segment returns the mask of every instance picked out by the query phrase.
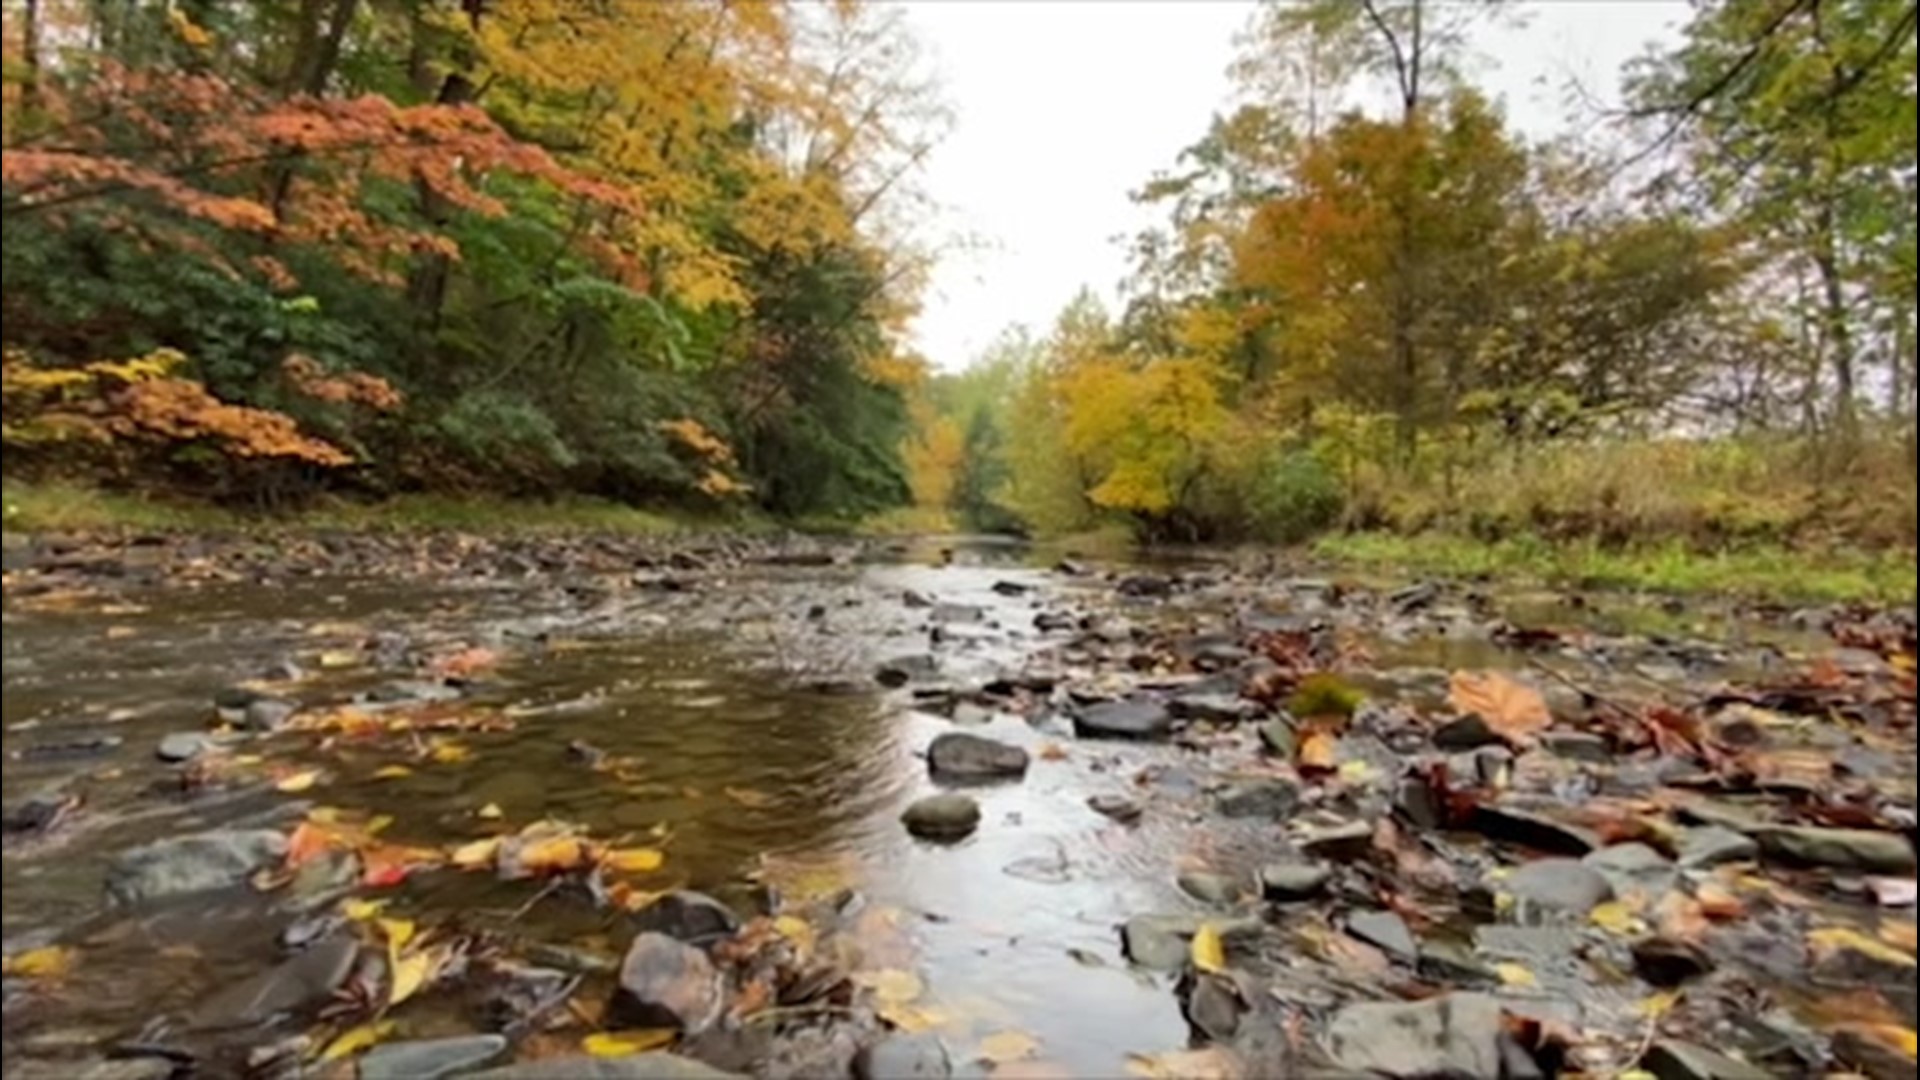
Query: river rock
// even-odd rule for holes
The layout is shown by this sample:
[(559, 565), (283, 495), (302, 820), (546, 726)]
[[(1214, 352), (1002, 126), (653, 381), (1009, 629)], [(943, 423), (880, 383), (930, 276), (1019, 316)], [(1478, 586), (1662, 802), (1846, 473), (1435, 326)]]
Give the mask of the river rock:
[(1411, 964), (1419, 960), (1418, 943), (1403, 918), (1395, 913), (1383, 911), (1369, 911), (1354, 913), (1348, 920), (1346, 928), (1349, 935), (1380, 949), (1392, 957)]
[(1018, 778), (1024, 775), (1029, 765), (1029, 756), (1026, 750), (990, 739), (962, 732), (947, 732), (936, 737), (928, 748), (927, 759), (930, 771), (936, 779), (961, 781)]
[(632, 923), (639, 932), (660, 934), (685, 942), (701, 944), (732, 935), (740, 926), (737, 916), (727, 905), (708, 895), (690, 890), (679, 890), (667, 893), (632, 915)]
[(1295, 732), (1291, 723), (1284, 719), (1274, 719), (1261, 724), (1257, 730), (1263, 752), (1269, 755), (1292, 761), (1296, 751), (1297, 741)]
[(1370, 822), (1358, 820), (1314, 827), (1301, 834), (1297, 841), (1298, 850), (1310, 856), (1338, 861), (1350, 861), (1364, 858), (1371, 852), (1375, 826)]
[(1137, 574), (1125, 577), (1118, 582), (1117, 591), (1123, 596), (1137, 598), (1159, 598), (1171, 595), (1174, 589), (1173, 579), (1158, 575)]
[(1546, 815), (1518, 808), (1481, 806), (1475, 810), (1470, 820), (1471, 828), (1489, 838), (1557, 855), (1584, 856), (1600, 846), (1599, 838), (1591, 830), (1556, 820)]
[(1261, 817), (1279, 820), (1291, 816), (1300, 804), (1300, 792), (1297, 784), (1289, 779), (1275, 777), (1249, 780), (1236, 783), (1221, 791), (1216, 798), (1216, 807), (1222, 815), (1232, 818)]
[(1605, 764), (1614, 760), (1611, 746), (1605, 737), (1590, 732), (1574, 731), (1549, 731), (1540, 736), (1541, 744), (1546, 750), (1564, 759), (1596, 764)]
[(395, 1042), (376, 1046), (360, 1059), (359, 1080), (435, 1080), (484, 1065), (505, 1053), (508, 1047), (506, 1038), (496, 1033), (467, 1036)]
[(910, 805), (901, 817), (908, 832), (917, 837), (930, 840), (957, 840), (971, 834), (979, 825), (981, 813), (978, 803), (970, 797), (955, 793), (946, 793), (923, 798)]
[(1225, 905), (1233, 902), (1239, 898), (1243, 891), (1240, 881), (1232, 876), (1204, 871), (1186, 871), (1177, 876), (1177, 885), (1186, 894), (1204, 903)]
[(1147, 740), (1164, 739), (1172, 732), (1173, 718), (1166, 707), (1158, 702), (1146, 699), (1133, 699), (1124, 701), (1104, 702), (1083, 707), (1075, 711), (1072, 717), (1076, 736), (1083, 738), (1097, 738)]
[(929, 654), (916, 654), (894, 658), (881, 664), (876, 671), (876, 681), (884, 687), (893, 688), (903, 687), (914, 681), (932, 678), (938, 675), (939, 667), (937, 659)]
[(1656, 987), (1671, 988), (1712, 971), (1712, 962), (1702, 949), (1689, 943), (1665, 937), (1656, 936), (1636, 943), (1631, 950), (1636, 970), (1645, 981)]
[(643, 932), (633, 940), (622, 963), (611, 1014), (619, 1026), (635, 1028), (667, 1028), (698, 1035), (718, 1017), (725, 999), (720, 977), (704, 952), (664, 933)]
[(1525, 864), (1516, 869), (1502, 882), (1501, 887), (1523, 905), (1547, 911), (1584, 917), (1594, 908), (1612, 898), (1614, 890), (1602, 874), (1578, 860), (1567, 858), (1548, 858)]
[(1641, 1067), (1659, 1080), (1768, 1080), (1773, 1074), (1759, 1067), (1702, 1046), (1678, 1040), (1663, 1040), (1653, 1044), (1641, 1061)]
[(259, 697), (248, 703), (243, 712), (244, 725), (251, 730), (265, 733), (276, 732), (283, 728), (298, 710), (298, 704), (279, 698)]
[(0, 814), (0, 829), (7, 833), (26, 833), (47, 831), (55, 827), (83, 803), (83, 797), (77, 793), (60, 787), (52, 787), (31, 794), (21, 801)]
[(1476, 713), (1459, 717), (1448, 722), (1433, 733), (1432, 740), (1436, 747), (1449, 751), (1469, 751), (1484, 746), (1502, 743), (1503, 739), (1488, 723), (1485, 719)]
[(1304, 862), (1289, 862), (1268, 865), (1259, 874), (1262, 893), (1269, 900), (1288, 902), (1310, 899), (1324, 892), (1332, 877), (1332, 871), (1326, 865)]
[(1731, 862), (1752, 861), (1760, 856), (1760, 844), (1743, 833), (1718, 825), (1707, 825), (1687, 829), (1680, 843), (1678, 863), (1682, 868), (1703, 869)]
[(1192, 1028), (1210, 1042), (1225, 1042), (1232, 1039), (1238, 1031), (1242, 1013), (1246, 1011), (1246, 1005), (1230, 979), (1199, 972), (1192, 980), (1190, 988), (1182, 1001), (1182, 1011)]
[(938, 1037), (931, 1034), (914, 1034), (895, 1032), (870, 1045), (863, 1047), (854, 1058), (852, 1071), (856, 1080), (945, 1080), (953, 1074), (949, 1053)]
[(1140, 802), (1125, 796), (1108, 793), (1091, 795), (1087, 800), (1087, 805), (1096, 812), (1116, 821), (1124, 823), (1136, 821), (1144, 815), (1144, 808)]
[(213, 735), (203, 732), (176, 732), (163, 737), (155, 749), (156, 756), (162, 761), (173, 763), (187, 762), (219, 748), (219, 742)]
[(935, 604), (930, 613), (929, 617), (932, 622), (938, 624), (970, 624), (985, 621), (985, 609), (980, 606), (941, 602)]
[(1178, 970), (1186, 964), (1189, 956), (1189, 941), (1203, 923), (1211, 921), (1224, 940), (1241, 939), (1256, 936), (1265, 928), (1259, 919), (1206, 920), (1194, 915), (1136, 915), (1122, 924), (1121, 933), (1125, 954), (1132, 963), (1154, 970)]
[(287, 849), (286, 837), (273, 830), (214, 830), (165, 840), (121, 852), (107, 868), (106, 893), (115, 904), (132, 905), (187, 894), (232, 887), (244, 884), (255, 871), (283, 859)]
[(1175, 718), (1224, 724), (1238, 723), (1260, 715), (1260, 708), (1256, 703), (1232, 693), (1188, 693), (1173, 698), (1168, 704), (1169, 711)]
[(282, 1014), (294, 1013), (323, 1003), (346, 981), (358, 955), (358, 945), (346, 936), (334, 936), (321, 941), (281, 964), (217, 991), (199, 1003), (187, 1016), (187, 1026), (194, 1031), (221, 1030), (260, 1025)]
[(573, 1056), (542, 1059), (466, 1074), (465, 1080), (748, 1080), (743, 1074), (722, 1071), (699, 1061), (672, 1053), (656, 1051), (616, 1057)]
[(1793, 862), (1881, 874), (1912, 874), (1916, 866), (1915, 851), (1910, 841), (1902, 834), (1872, 830), (1789, 826), (1777, 826), (1758, 830), (1753, 836), (1765, 854)]
[(1607, 879), (1615, 894), (1623, 895), (1638, 891), (1650, 896), (1662, 896), (1671, 889), (1677, 879), (1677, 872), (1672, 862), (1655, 849), (1641, 842), (1628, 842), (1605, 847), (1586, 856), (1580, 861)]
[(1336, 1014), (1328, 1030), (1328, 1046), (1335, 1065), (1354, 1074), (1400, 1078), (1453, 1077), (1498, 1080), (1502, 1075), (1502, 1010), (1499, 1000), (1486, 994), (1455, 992), (1416, 1003), (1368, 1003), (1349, 1005)]

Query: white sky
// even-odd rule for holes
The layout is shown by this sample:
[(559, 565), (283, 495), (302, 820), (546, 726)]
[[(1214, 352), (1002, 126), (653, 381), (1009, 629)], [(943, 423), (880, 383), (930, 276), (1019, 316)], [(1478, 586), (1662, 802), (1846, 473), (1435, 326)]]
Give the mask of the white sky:
[[(975, 250), (947, 255), (936, 272), (915, 330), (919, 349), (938, 367), (952, 371), (969, 364), (1005, 325), (1022, 322), (1043, 332), (1061, 307), (1085, 284), (1112, 300), (1128, 267), (1123, 238), (1154, 219), (1126, 196), (1205, 133), (1210, 117), (1227, 102), (1233, 37), (1253, 10), (1248, 0), (902, 0), (908, 16), (937, 62), (945, 96), (957, 114), (957, 128), (930, 160), (925, 181), (932, 197), (947, 209), (942, 226), (981, 241)], [(1670, 40), (1688, 10), (1684, 0), (1531, 0), (1524, 25), (1483, 33), (1478, 85), (1505, 101), (1511, 123), (1529, 135), (1549, 135), (1569, 122), (1562, 88), (1571, 76), (1607, 102), (1616, 98), (1618, 67), (1655, 40)]]

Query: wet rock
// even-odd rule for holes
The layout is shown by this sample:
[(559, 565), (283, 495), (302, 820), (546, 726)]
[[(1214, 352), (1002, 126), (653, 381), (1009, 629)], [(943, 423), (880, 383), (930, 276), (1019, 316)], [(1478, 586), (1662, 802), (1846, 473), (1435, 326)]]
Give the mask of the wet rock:
[(8, 756), (20, 761), (56, 761), (88, 758), (110, 754), (124, 744), (124, 738), (114, 735), (83, 736), (56, 742), (32, 744), (13, 751)]
[(1412, 585), (1401, 589), (1389, 595), (1388, 603), (1398, 614), (1406, 615), (1430, 607), (1439, 599), (1441, 591), (1437, 584), (1429, 582)]
[(1612, 750), (1607, 738), (1590, 732), (1568, 731), (1551, 731), (1541, 735), (1541, 745), (1550, 752), (1564, 759), (1605, 765), (1613, 760)]
[(108, 866), (106, 882), (107, 895), (114, 902), (127, 906), (175, 896), (232, 887), (245, 883), (254, 871), (279, 861), (286, 853), (286, 838), (278, 832), (269, 830), (217, 830), (160, 841), (123, 852)]
[(92, 1060), (41, 1060), (25, 1057), (10, 1051), (6, 1060), (8, 1080), (167, 1080), (176, 1073), (175, 1064), (164, 1057), (146, 1056), (122, 1059)]
[(215, 736), (204, 732), (176, 732), (163, 737), (156, 748), (156, 755), (160, 760), (172, 763), (187, 762), (219, 748), (220, 742)]
[(1177, 876), (1177, 885), (1186, 894), (1204, 903), (1225, 905), (1233, 902), (1239, 898), (1243, 891), (1240, 881), (1232, 876), (1203, 871), (1186, 871)]
[(1419, 958), (1418, 944), (1403, 918), (1396, 913), (1381, 911), (1357, 912), (1349, 917), (1346, 927), (1347, 933), (1357, 939), (1380, 949), (1391, 957), (1414, 964)]
[(467, 1074), (465, 1080), (746, 1080), (743, 1075), (719, 1070), (696, 1060), (671, 1053), (657, 1051), (617, 1057), (572, 1056), (541, 1059)]
[(1501, 980), (1498, 971), (1481, 960), (1470, 947), (1461, 942), (1443, 939), (1421, 942), (1416, 971), (1424, 978), (1445, 983), (1497, 983)]
[(1447, 823), (1448, 810), (1444, 799), (1424, 775), (1414, 774), (1403, 778), (1396, 788), (1395, 807), (1400, 816), (1417, 828), (1429, 831), (1440, 829)]
[(358, 956), (358, 945), (346, 936), (327, 938), (285, 962), (213, 993), (190, 1012), (186, 1021), (190, 1029), (203, 1031), (231, 1029), (262, 1024), (279, 1015), (300, 1012), (325, 1002), (347, 979)]
[(1291, 761), (1296, 754), (1297, 742), (1292, 724), (1284, 719), (1275, 719), (1261, 724), (1257, 730), (1263, 752), (1269, 755)]
[(1186, 964), (1189, 954), (1189, 941), (1203, 923), (1211, 921), (1224, 940), (1240, 940), (1257, 936), (1265, 927), (1258, 919), (1206, 920), (1194, 915), (1178, 914), (1174, 915), (1142, 915), (1129, 918), (1120, 929), (1126, 957), (1133, 963), (1154, 970), (1177, 970)]
[(250, 703), (264, 696), (260, 692), (250, 688), (236, 685), (222, 688), (216, 691), (213, 697), (213, 704), (218, 711), (224, 714), (230, 714), (234, 719), (238, 719)]
[(929, 620), (936, 624), (971, 624), (985, 621), (985, 609), (980, 606), (941, 602), (934, 605), (929, 615)]
[(1259, 877), (1263, 896), (1270, 900), (1284, 902), (1307, 900), (1320, 895), (1332, 880), (1332, 871), (1326, 865), (1304, 862), (1287, 862), (1269, 865), (1261, 870)]
[(1078, 625), (1078, 621), (1073, 615), (1062, 612), (1043, 612), (1035, 616), (1033, 622), (1034, 628), (1044, 633), (1061, 632), (1075, 629)]
[(913, 681), (936, 677), (939, 670), (938, 660), (930, 654), (918, 654), (894, 658), (880, 665), (876, 672), (876, 681), (881, 685), (888, 688), (904, 687)]
[(1519, 808), (1482, 806), (1476, 809), (1470, 821), (1472, 829), (1491, 839), (1558, 855), (1583, 856), (1600, 846), (1598, 837), (1589, 830), (1556, 820), (1548, 816)]
[(971, 834), (979, 825), (981, 813), (978, 803), (970, 797), (955, 793), (946, 793), (923, 798), (910, 805), (901, 818), (909, 833), (922, 839), (945, 841), (958, 840)]
[(1019, 778), (1025, 774), (1029, 765), (1029, 755), (1024, 749), (968, 733), (948, 732), (935, 738), (927, 751), (928, 768), (936, 779), (959, 781)]
[(1242, 781), (1231, 785), (1217, 795), (1215, 805), (1219, 813), (1230, 818), (1262, 817), (1278, 820), (1290, 817), (1300, 806), (1300, 791), (1297, 782), (1283, 778), (1275, 777)]
[(731, 935), (739, 929), (740, 924), (737, 916), (726, 904), (706, 894), (689, 890), (680, 890), (665, 894), (634, 914), (631, 919), (636, 929), (644, 933), (656, 933), (686, 942), (702, 944)]
[(1718, 825), (1708, 825), (1687, 829), (1680, 843), (1678, 862), (1681, 867), (1691, 869), (1703, 869), (1731, 862), (1750, 861), (1760, 856), (1760, 843), (1743, 833)]
[(1677, 1040), (1663, 1040), (1653, 1044), (1641, 1061), (1641, 1067), (1659, 1080), (1767, 1080), (1773, 1074), (1756, 1066), (1702, 1046)]
[(1450, 751), (1466, 751), (1503, 742), (1501, 736), (1495, 732), (1485, 719), (1476, 713), (1454, 718), (1433, 733), (1432, 740), (1436, 747)]
[(376, 1046), (360, 1059), (359, 1080), (435, 1080), (484, 1065), (505, 1053), (508, 1043), (505, 1037), (495, 1034), (478, 1035), (388, 1043)]
[(1518, 868), (1502, 882), (1501, 887), (1521, 903), (1535, 909), (1584, 917), (1594, 908), (1612, 898), (1615, 892), (1604, 876), (1591, 867), (1571, 858), (1548, 858), (1525, 864)]
[(33, 793), (0, 815), (0, 829), (9, 834), (49, 832), (54, 829), (80, 806), (84, 800), (79, 793), (56, 787)]
[(1630, 842), (1608, 846), (1589, 854), (1581, 860), (1583, 864), (1600, 873), (1608, 882), (1615, 894), (1624, 895), (1637, 890), (1651, 896), (1660, 896), (1670, 890), (1678, 877), (1674, 864), (1658, 851), (1643, 843)]
[(952, 1075), (951, 1060), (945, 1047), (937, 1036), (930, 1034), (913, 1034), (897, 1032), (886, 1036), (878, 1042), (862, 1048), (854, 1058), (852, 1071), (856, 1080), (945, 1080)]
[(246, 728), (253, 731), (266, 733), (280, 731), (298, 710), (298, 704), (279, 698), (259, 697), (248, 703), (243, 712), (243, 721)]
[(610, 1015), (619, 1026), (637, 1028), (668, 1028), (694, 1035), (704, 1030), (718, 1017), (725, 999), (720, 976), (704, 952), (673, 937), (655, 932), (643, 932), (633, 940), (622, 963)]
[(1225, 1042), (1232, 1039), (1238, 1031), (1246, 1005), (1230, 980), (1209, 974), (1201, 974), (1194, 977), (1182, 1002), (1183, 1015), (1194, 1030), (1210, 1042)]
[(1753, 836), (1765, 854), (1792, 862), (1884, 874), (1911, 874), (1916, 866), (1913, 844), (1902, 834), (1869, 830), (1777, 825), (1756, 831)]
[(1034, 587), (1028, 584), (1005, 580), (994, 582), (991, 588), (995, 594), (1007, 597), (1018, 597), (1023, 596), (1032, 591)]
[(1092, 572), (1090, 567), (1082, 561), (1071, 558), (1065, 558), (1056, 563), (1054, 567), (1055, 572), (1064, 576), (1075, 577), (1086, 576)]
[(1104, 702), (1081, 707), (1071, 715), (1077, 737), (1142, 740), (1165, 739), (1172, 732), (1173, 718), (1163, 704), (1147, 699), (1131, 699), (1122, 701)]
[(1171, 595), (1174, 590), (1174, 582), (1166, 576), (1141, 574), (1128, 576), (1118, 582), (1116, 590), (1120, 595), (1135, 598), (1163, 598)]
[(1502, 1010), (1499, 1000), (1485, 994), (1456, 992), (1416, 1003), (1366, 1003), (1347, 1006), (1335, 1016), (1328, 1030), (1329, 1051), (1336, 1065), (1355, 1074), (1405, 1078), (1441, 1076), (1498, 1080), (1502, 1075)]
[(1671, 988), (1712, 971), (1712, 962), (1698, 946), (1664, 937), (1655, 937), (1634, 944), (1632, 951), (1636, 970), (1645, 981), (1657, 987)]
[(1168, 704), (1168, 710), (1175, 718), (1224, 724), (1238, 723), (1259, 716), (1259, 705), (1236, 694), (1222, 693), (1189, 693), (1173, 698)]
[(1087, 804), (1092, 810), (1116, 821), (1127, 823), (1136, 821), (1143, 816), (1144, 808), (1137, 800), (1116, 794), (1104, 793), (1091, 796), (1087, 799)]
[(1300, 851), (1312, 857), (1337, 861), (1350, 861), (1366, 857), (1371, 848), (1375, 827), (1368, 821), (1351, 821), (1311, 828), (1299, 835), (1297, 845)]

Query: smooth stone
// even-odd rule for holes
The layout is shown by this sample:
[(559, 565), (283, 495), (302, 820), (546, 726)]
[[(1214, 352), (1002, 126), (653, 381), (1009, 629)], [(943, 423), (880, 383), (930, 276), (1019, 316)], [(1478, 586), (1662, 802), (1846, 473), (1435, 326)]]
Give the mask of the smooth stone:
[(218, 749), (220, 742), (213, 735), (203, 732), (177, 732), (163, 736), (156, 749), (156, 755), (160, 760), (172, 763), (186, 762)]
[(105, 889), (113, 903), (133, 905), (180, 895), (229, 888), (243, 884), (258, 870), (284, 858), (288, 846), (285, 836), (273, 830), (216, 830), (159, 841), (123, 852), (108, 866)]
[(985, 609), (979, 606), (950, 603), (936, 603), (932, 609), (929, 617), (932, 622), (939, 624), (970, 624), (985, 621)]
[(1760, 843), (1745, 834), (1720, 825), (1707, 825), (1687, 829), (1680, 843), (1678, 865), (1688, 869), (1704, 869), (1732, 862), (1752, 861), (1760, 858)]
[(1291, 760), (1296, 754), (1297, 741), (1293, 725), (1284, 719), (1275, 719), (1260, 724), (1257, 730), (1263, 752), (1271, 756)]
[(1087, 798), (1087, 804), (1092, 810), (1109, 818), (1123, 823), (1136, 821), (1144, 815), (1144, 807), (1136, 800), (1116, 794), (1097, 794)]
[(1186, 894), (1201, 902), (1213, 904), (1230, 904), (1239, 898), (1243, 891), (1241, 883), (1232, 876), (1203, 871), (1189, 871), (1178, 874), (1177, 885)]
[(664, 934), (644, 931), (633, 940), (622, 963), (610, 1015), (620, 1027), (632, 1028), (667, 1028), (698, 1035), (718, 1018), (725, 1000), (721, 978), (704, 951)]
[(1277, 820), (1289, 817), (1299, 808), (1301, 791), (1295, 782), (1282, 778), (1263, 778), (1236, 783), (1219, 792), (1214, 803), (1219, 813), (1229, 818), (1263, 817)]
[(1584, 917), (1596, 907), (1613, 897), (1614, 891), (1605, 876), (1578, 860), (1567, 858), (1548, 858), (1525, 864), (1516, 869), (1499, 886), (1521, 903), (1536, 908)]
[(928, 767), (935, 778), (946, 780), (970, 780), (1011, 779), (1023, 776), (1028, 768), (1030, 758), (1025, 749), (964, 732), (946, 732), (933, 739), (927, 751)]
[(1210, 1042), (1226, 1042), (1237, 1034), (1245, 1006), (1230, 980), (1213, 975), (1203, 973), (1196, 976), (1182, 1003), (1182, 1013), (1193, 1029)]
[(467, 1075), (466, 1080), (748, 1080), (743, 1074), (723, 1071), (693, 1059), (666, 1052), (655, 1051), (616, 1057), (573, 1056), (550, 1058), (505, 1066)]
[(1477, 714), (1468, 714), (1449, 721), (1433, 733), (1432, 741), (1437, 748), (1450, 751), (1470, 751), (1483, 746), (1499, 744), (1505, 741), (1492, 728), (1484, 718)]
[(663, 895), (631, 916), (632, 925), (640, 932), (661, 934), (685, 942), (699, 944), (734, 934), (741, 927), (738, 917), (726, 904), (708, 895), (690, 890), (679, 890)]
[(505, 1053), (509, 1045), (506, 1038), (496, 1033), (467, 1036), (407, 1041), (377, 1045), (360, 1059), (359, 1080), (435, 1080), (486, 1064)]
[(1340, 861), (1349, 861), (1366, 857), (1371, 850), (1375, 826), (1368, 821), (1352, 821), (1308, 830), (1298, 838), (1297, 847), (1306, 855)]
[(1412, 964), (1419, 959), (1418, 943), (1403, 918), (1396, 913), (1381, 911), (1357, 912), (1349, 917), (1346, 927), (1348, 934), (1382, 950), (1392, 957)]
[(1764, 1069), (1705, 1047), (1677, 1040), (1663, 1040), (1653, 1044), (1641, 1060), (1641, 1067), (1659, 1080), (1770, 1080), (1773, 1074)]
[(191, 1030), (216, 1030), (258, 1025), (284, 1014), (297, 1012), (328, 1000), (334, 991), (345, 982), (360, 952), (356, 943), (348, 937), (338, 936), (323, 940), (283, 963), (211, 994), (188, 1014), (187, 1025)]
[(1663, 895), (1673, 887), (1678, 875), (1672, 861), (1645, 843), (1627, 842), (1606, 847), (1585, 856), (1580, 862), (1604, 876), (1616, 895), (1624, 895), (1637, 890), (1654, 897)]
[(243, 717), (245, 726), (249, 729), (258, 732), (275, 732), (283, 728), (299, 709), (296, 703), (282, 699), (262, 697), (249, 702), (245, 708)]
[(1490, 838), (1557, 855), (1584, 856), (1600, 846), (1599, 837), (1589, 830), (1555, 820), (1547, 816), (1516, 808), (1482, 806), (1475, 810), (1470, 823), (1473, 829)]
[(1171, 733), (1174, 719), (1166, 707), (1158, 702), (1143, 699), (1099, 703), (1078, 709), (1071, 715), (1077, 737), (1143, 740), (1163, 739)]
[(1298, 862), (1269, 865), (1261, 870), (1259, 877), (1263, 896), (1268, 899), (1281, 902), (1305, 900), (1320, 895), (1332, 880), (1331, 869), (1321, 864)]
[(1232, 693), (1199, 693), (1182, 695), (1172, 699), (1167, 705), (1174, 718), (1223, 724), (1238, 723), (1258, 716), (1261, 710), (1258, 704)]
[(1471, 947), (1461, 942), (1443, 939), (1421, 942), (1416, 971), (1423, 977), (1435, 981), (1458, 983), (1499, 983), (1499, 973), (1476, 955)]
[(1194, 915), (1142, 915), (1129, 918), (1121, 928), (1124, 951), (1131, 963), (1154, 970), (1177, 970), (1187, 963), (1190, 951), (1188, 941), (1204, 923), (1210, 922), (1225, 940), (1257, 936), (1265, 927), (1259, 919), (1208, 920)]
[(977, 829), (982, 815), (978, 803), (970, 797), (955, 793), (946, 793), (923, 798), (910, 805), (901, 817), (908, 832), (919, 838), (933, 840), (955, 840), (963, 838)]
[(877, 667), (875, 678), (880, 685), (890, 688), (903, 687), (917, 680), (933, 678), (939, 674), (939, 664), (936, 658), (929, 654), (920, 654), (894, 658)]
[(856, 1080), (944, 1080), (952, 1075), (951, 1059), (941, 1040), (932, 1034), (914, 1034), (895, 1032), (860, 1050), (853, 1060), (852, 1071)]
[(1503, 1075), (1501, 1041), (1503, 1014), (1500, 1000), (1485, 994), (1457, 992), (1415, 1003), (1365, 1003), (1346, 1006), (1334, 1018), (1328, 1029), (1328, 1047), (1335, 1064), (1355, 1074), (1405, 1078), (1442, 1076), (1497, 1080)]
[(1793, 862), (1882, 874), (1911, 874), (1917, 868), (1913, 844), (1903, 834), (1870, 830), (1788, 826), (1775, 826), (1756, 831), (1753, 836), (1765, 854)]

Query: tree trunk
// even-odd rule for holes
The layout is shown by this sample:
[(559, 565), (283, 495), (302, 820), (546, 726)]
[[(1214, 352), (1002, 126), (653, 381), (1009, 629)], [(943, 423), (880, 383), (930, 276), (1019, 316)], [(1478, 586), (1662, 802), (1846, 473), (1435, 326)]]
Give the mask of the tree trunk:
[(22, 118), (28, 117), (38, 105), (41, 72), (40, 41), (41, 35), (40, 0), (26, 0), (22, 25), (22, 74), (19, 110)]
[[(423, 342), (436, 334), (440, 326), (452, 274), (452, 261), (443, 254), (427, 254), (418, 261), (410, 277), (407, 293), (414, 310), (416, 333)], [(474, 85), (468, 73), (475, 59), (464, 45), (452, 56), (452, 67), (441, 83), (435, 101), (443, 106), (469, 104), (474, 98)], [(451, 210), (423, 177), (415, 176), (415, 187), (421, 216), (435, 226), (446, 224)], [(459, 0), (472, 30), (478, 31), (486, 0)]]
[(1843, 445), (1852, 445), (1859, 435), (1858, 423), (1855, 349), (1847, 302), (1845, 283), (1839, 257), (1836, 215), (1831, 197), (1824, 197), (1817, 212), (1814, 260), (1820, 279), (1820, 309), (1821, 335), (1835, 379), (1834, 428)]

